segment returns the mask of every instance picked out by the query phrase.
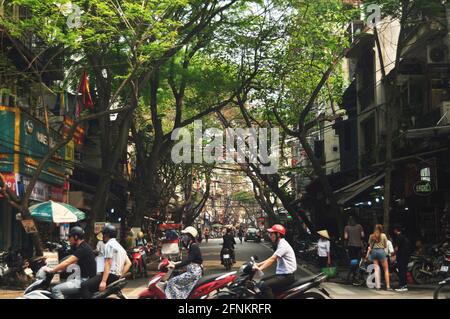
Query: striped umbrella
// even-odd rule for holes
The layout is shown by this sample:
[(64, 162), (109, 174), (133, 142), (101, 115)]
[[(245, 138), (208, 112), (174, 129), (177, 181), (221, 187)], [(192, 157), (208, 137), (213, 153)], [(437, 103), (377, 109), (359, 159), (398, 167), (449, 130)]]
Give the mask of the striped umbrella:
[(81, 220), (85, 219), (85, 213), (72, 206), (68, 204), (58, 202), (48, 201), (34, 205), (29, 208), (31, 214), (36, 220), (40, 221), (58, 223), (72, 223)]

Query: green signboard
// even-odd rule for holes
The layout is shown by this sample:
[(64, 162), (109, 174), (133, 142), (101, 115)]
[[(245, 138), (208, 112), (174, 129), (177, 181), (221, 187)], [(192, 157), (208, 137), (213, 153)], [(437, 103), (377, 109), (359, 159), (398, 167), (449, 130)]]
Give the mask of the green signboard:
[(15, 112), (10, 112), (0, 109), (0, 172), (14, 172), (14, 140), (15, 116)]
[(431, 182), (429, 181), (424, 180), (417, 182), (414, 186), (414, 193), (417, 195), (422, 196), (426, 196), (432, 193), (433, 191), (433, 186)]
[[(50, 129), (50, 139), (48, 137), (46, 128), (44, 124), (25, 113), (19, 111), (15, 108), (0, 107), (0, 126), (2, 134), (0, 136), (0, 156), (2, 156), (0, 170), (6, 172), (13, 172), (28, 176), (32, 176), (43, 157), (48, 154), (49, 148), (55, 145), (62, 137), (56, 132)], [(64, 184), (64, 179), (65, 169), (64, 165), (65, 153), (66, 148), (62, 147), (57, 153), (45, 166), (38, 179), (58, 186)]]

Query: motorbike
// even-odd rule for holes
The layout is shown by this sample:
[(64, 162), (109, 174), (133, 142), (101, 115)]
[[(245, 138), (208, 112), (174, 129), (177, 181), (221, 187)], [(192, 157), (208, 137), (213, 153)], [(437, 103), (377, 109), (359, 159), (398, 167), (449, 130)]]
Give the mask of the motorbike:
[[(188, 299), (203, 299), (212, 298), (219, 291), (227, 286), (235, 280), (237, 276), (236, 271), (219, 274), (216, 274), (202, 277), (196, 284), (189, 295)], [(177, 272), (173, 269), (168, 270), (169, 261), (166, 257), (160, 263), (158, 266), (159, 273), (150, 279), (147, 289), (143, 290), (138, 297), (140, 299), (166, 299), (165, 288), (168, 280)]]
[(430, 283), (442, 280), (448, 276), (449, 269), (450, 263), (450, 251), (447, 244), (442, 245), (434, 245), (429, 249), (428, 254), (424, 256), (420, 255), (415, 255), (410, 258), (413, 262), (412, 270), (411, 270), (413, 279), (419, 284), (423, 284)]
[[(44, 265), (38, 272), (36, 276), (36, 280), (30, 285), (25, 289), (23, 296), (16, 298), (19, 299), (56, 299), (52, 293), (50, 288), (51, 284), (54, 274), (46, 271)], [(115, 296), (119, 299), (127, 299), (125, 295), (122, 293), (122, 289), (124, 288), (127, 283), (126, 278), (122, 278), (107, 286), (103, 292), (98, 292), (93, 295), (91, 299), (105, 299), (111, 296)], [(75, 294), (68, 296), (71, 299), (79, 299), (82, 297), (78, 294)]]
[(8, 253), (5, 251), (1, 251), (0, 254), (0, 278), (5, 275), (9, 272), (9, 268), (5, 260), (6, 257)]
[(147, 273), (145, 265), (146, 260), (144, 260), (144, 256), (146, 256), (145, 249), (143, 246), (140, 246), (135, 248), (130, 252), (129, 252), (131, 263), (132, 261), (131, 272), (131, 277), (132, 279), (136, 279), (138, 275), (146, 277), (148, 276)]
[(222, 260), (223, 258), (223, 264), (225, 268), (227, 271), (231, 270), (232, 264), (231, 253), (232, 253), (230, 249), (226, 248), (224, 248), (223, 251)]
[(440, 282), (439, 283), (438, 287), (434, 290), (433, 297), (433, 299), (450, 299), (450, 277), (449, 277), (444, 280)]
[[(254, 263), (259, 259), (255, 256), (241, 267), (239, 276), (226, 290), (218, 293), (216, 297), (218, 299), (259, 299), (263, 297), (263, 295), (259, 287), (263, 273), (253, 269)], [(299, 279), (298, 279), (292, 284), (287, 286), (281, 291), (275, 292), (275, 299), (324, 299), (331, 298), (327, 290), (321, 286), (321, 283), (326, 280), (327, 276), (323, 272), (315, 275)]]

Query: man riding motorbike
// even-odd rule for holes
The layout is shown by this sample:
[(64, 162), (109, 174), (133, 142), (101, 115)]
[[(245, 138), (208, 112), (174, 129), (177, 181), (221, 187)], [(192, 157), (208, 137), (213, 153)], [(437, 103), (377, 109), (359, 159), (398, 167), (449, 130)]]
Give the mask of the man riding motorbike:
[(198, 236), (198, 232), (193, 226), (189, 226), (181, 232), (183, 237), (181, 238), (183, 246), (188, 250), (188, 255), (187, 259), (176, 263), (170, 262), (168, 267), (178, 269), (187, 265), (187, 271), (182, 274), (172, 278), (167, 283), (165, 291), (167, 299), (187, 299), (187, 298), (198, 281), (201, 277), (203, 272), (202, 265), (203, 260), (199, 246), (195, 240)]
[(267, 230), (270, 235), (270, 237), (275, 249), (275, 253), (267, 259), (254, 265), (254, 269), (261, 271), (271, 266), (275, 261), (277, 262), (276, 275), (266, 278), (261, 284), (260, 288), (265, 298), (269, 299), (273, 299), (274, 297), (273, 291), (283, 290), (282, 288), (290, 285), (295, 282), (295, 272), (297, 269), (296, 257), (293, 249), (285, 239), (286, 231), (282, 225), (276, 224)]
[(116, 239), (117, 235), (117, 231), (116, 227), (110, 224), (107, 224), (102, 231), (103, 239), (106, 243), (105, 248), (105, 256), (104, 269), (103, 273), (97, 275), (82, 283), (81, 288), (81, 294), (83, 298), (90, 299), (93, 294), (98, 291), (103, 292), (106, 288), (106, 286), (118, 280), (126, 274), (130, 268), (132, 264), (125, 250)]
[(85, 282), (96, 275), (96, 265), (95, 254), (91, 248), (84, 240), (84, 231), (80, 226), (76, 226), (69, 230), (69, 240), (70, 244), (74, 250), (71, 256), (70, 256), (52, 269), (47, 269), (51, 273), (55, 273), (66, 269), (70, 264), (77, 264), (80, 268), (80, 274), (76, 278), (67, 280), (63, 283), (57, 285), (52, 288), (52, 293), (56, 299), (64, 299), (65, 296), (78, 293), (83, 282)]
[(236, 245), (236, 244), (232, 231), (231, 227), (226, 228), (226, 233), (223, 237), (223, 244), (222, 249), (220, 255), (221, 260), (221, 264), (224, 264), (223, 257), (224, 252), (227, 248), (230, 252), (231, 258), (233, 263), (236, 263), (235, 258), (234, 245)]

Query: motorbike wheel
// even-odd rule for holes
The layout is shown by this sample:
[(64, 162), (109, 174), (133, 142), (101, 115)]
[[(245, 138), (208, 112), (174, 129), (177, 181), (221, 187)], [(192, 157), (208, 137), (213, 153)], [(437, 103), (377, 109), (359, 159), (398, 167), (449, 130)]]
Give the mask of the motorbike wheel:
[(296, 299), (326, 299), (325, 296), (317, 292), (307, 292), (295, 298)]
[(439, 285), (434, 292), (433, 297), (435, 299), (450, 299), (450, 285), (448, 284), (441, 284), (443, 285)]
[(422, 273), (421, 271), (423, 264), (421, 263), (416, 263), (412, 268), (411, 272), (414, 280), (415, 281), (419, 284), (426, 284), (428, 281), (427, 275)]
[(225, 264), (225, 268), (228, 272), (231, 268), (231, 262), (230, 261), (226, 261)]
[(133, 280), (137, 278), (138, 268), (137, 264), (133, 263), (131, 270), (131, 279)]

